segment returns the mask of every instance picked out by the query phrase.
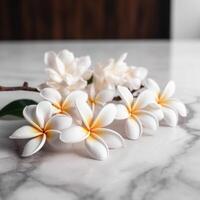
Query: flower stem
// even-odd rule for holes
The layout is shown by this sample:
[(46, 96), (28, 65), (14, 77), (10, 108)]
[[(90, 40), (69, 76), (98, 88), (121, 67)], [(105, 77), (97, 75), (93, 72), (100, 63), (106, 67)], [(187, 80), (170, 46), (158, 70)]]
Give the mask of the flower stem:
[(28, 91), (35, 92), (39, 92), (39, 90), (38, 89), (33, 87), (29, 87), (28, 82), (24, 82), (22, 86), (14, 86), (8, 87), (4, 86), (0, 86), (0, 92), (3, 91)]

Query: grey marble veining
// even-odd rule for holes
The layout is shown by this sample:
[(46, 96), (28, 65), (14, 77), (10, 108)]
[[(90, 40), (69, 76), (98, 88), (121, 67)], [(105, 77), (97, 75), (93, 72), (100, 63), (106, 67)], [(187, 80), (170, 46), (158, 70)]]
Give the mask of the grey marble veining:
[[(106, 41), (64, 42), (19, 42), (12, 43), (4, 42), (0, 43), (0, 85), (16, 85), (26, 81), (35, 86), (42, 82), (45, 77), (43, 59), (43, 53), (48, 50), (56, 50), (67, 48), (73, 51), (78, 55), (90, 54), (94, 63), (99, 60), (103, 60), (111, 56), (116, 57), (125, 52), (129, 53), (127, 62), (136, 65), (147, 67), (149, 71), (149, 77), (155, 78), (162, 86), (170, 79), (176, 80), (177, 88), (177, 96), (186, 103), (189, 114), (187, 118), (180, 118), (179, 125), (175, 128), (161, 127), (155, 132), (146, 133), (143, 137), (136, 141), (126, 140), (126, 147), (112, 151), (108, 160), (103, 162), (90, 159), (84, 151), (82, 144), (73, 145), (63, 145), (59, 148), (47, 147), (37, 154), (24, 160), (19, 156), (22, 145), (7, 138), (18, 127), (24, 124), (24, 120), (0, 120), (0, 200), (7, 200), (50, 200), (61, 199), (73, 200), (84, 199), (89, 200), (93, 199), (98, 200), (166, 200), (200, 200), (200, 77), (200, 41), (182, 41), (178, 42), (156, 41)], [(38, 100), (38, 95), (27, 92), (0, 92), (0, 108), (8, 102), (18, 98), (25, 97)]]

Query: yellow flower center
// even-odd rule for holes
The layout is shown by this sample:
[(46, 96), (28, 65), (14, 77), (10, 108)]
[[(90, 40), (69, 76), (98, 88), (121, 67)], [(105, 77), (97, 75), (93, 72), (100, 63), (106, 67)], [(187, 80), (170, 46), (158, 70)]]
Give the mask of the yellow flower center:
[(168, 103), (168, 99), (164, 97), (160, 97), (162, 96), (160, 95), (159, 94), (156, 100), (158, 104), (162, 106), (166, 106)]

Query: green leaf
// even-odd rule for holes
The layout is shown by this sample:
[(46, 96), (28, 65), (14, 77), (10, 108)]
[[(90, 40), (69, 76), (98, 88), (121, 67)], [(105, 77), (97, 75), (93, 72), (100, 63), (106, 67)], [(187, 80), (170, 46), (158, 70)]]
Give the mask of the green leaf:
[(8, 104), (0, 110), (0, 117), (7, 116), (5, 115), (10, 115), (20, 117), (24, 118), (23, 117), (23, 109), (28, 105), (38, 104), (37, 103), (37, 102), (33, 100), (27, 99), (18, 99), (20, 100), (16, 100)]

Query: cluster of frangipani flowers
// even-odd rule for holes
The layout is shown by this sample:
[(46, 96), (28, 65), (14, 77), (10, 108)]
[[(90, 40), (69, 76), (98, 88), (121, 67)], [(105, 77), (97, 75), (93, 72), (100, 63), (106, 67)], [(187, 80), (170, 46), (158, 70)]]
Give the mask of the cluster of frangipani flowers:
[[(89, 68), (91, 62), (89, 56), (85, 57), (75, 58), (73, 54), (67, 50), (64, 50), (59, 53), (49, 52), (45, 54), (45, 62), (48, 66), (47, 71), (50, 79), (44, 84), (40, 85), (40, 95), (44, 100), (36, 105), (31, 105), (24, 108), (23, 114), (29, 125), (25, 125), (14, 132), (10, 137), (12, 139), (29, 139), (22, 153), (24, 157), (30, 156), (37, 152), (44, 146), (45, 142), (52, 144), (58, 139), (64, 143), (77, 143), (84, 142), (86, 150), (92, 158), (99, 160), (105, 160), (109, 155), (109, 150), (124, 147), (125, 143), (124, 137), (131, 140), (139, 139), (146, 129), (156, 130), (160, 124), (164, 123), (169, 126), (176, 126), (178, 121), (178, 115), (185, 117), (187, 113), (185, 105), (179, 100), (173, 97), (175, 90), (175, 83), (170, 80), (162, 92), (157, 83), (151, 79), (146, 79), (147, 69), (129, 66), (123, 61), (128, 54), (123, 54), (117, 61), (110, 59), (108, 63), (104, 65), (100, 64), (93, 70)], [(111, 126), (115, 120), (122, 120), (124, 128), (124, 133), (120, 133)], [(91, 78), (91, 74), (93, 78), (92, 84), (86, 81)]]

